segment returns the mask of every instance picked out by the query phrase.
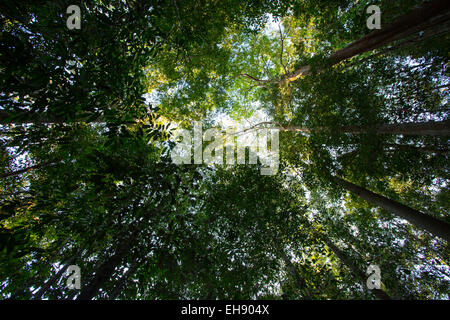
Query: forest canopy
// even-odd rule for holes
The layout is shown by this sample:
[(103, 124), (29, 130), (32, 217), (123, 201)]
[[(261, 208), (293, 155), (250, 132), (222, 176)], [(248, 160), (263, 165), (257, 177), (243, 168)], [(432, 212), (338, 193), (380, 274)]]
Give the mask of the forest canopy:
[[(450, 281), (449, 97), (450, 2), (446, 0), (261, 0), (79, 0), (2, 0), (0, 7), (0, 299), (172, 299), (277, 299), (298, 300), (353, 299), (449, 299)], [(241, 135), (270, 136), (255, 149), (230, 147), (219, 152), (207, 143), (189, 146), (186, 163), (174, 163), (173, 154), (179, 144), (179, 132), (194, 132), (197, 124), (203, 128), (200, 140), (235, 143)], [(276, 153), (277, 170), (268, 175), (260, 152)], [(68, 276), (75, 265), (81, 273), (79, 288), (69, 286)], [(369, 28), (368, 19), (379, 19), (379, 28)], [(207, 152), (213, 152), (215, 161), (204, 162)], [(79, 16), (69, 10), (71, 4), (79, 8)], [(229, 126), (237, 126), (241, 129), (230, 132)], [(379, 13), (367, 9), (377, 6)]]

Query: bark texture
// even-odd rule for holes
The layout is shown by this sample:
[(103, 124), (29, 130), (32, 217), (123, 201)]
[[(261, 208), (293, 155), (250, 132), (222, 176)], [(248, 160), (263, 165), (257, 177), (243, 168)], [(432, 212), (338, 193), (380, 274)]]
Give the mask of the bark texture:
[(378, 206), (406, 220), (410, 223), (433, 234), (434, 235), (443, 239), (449, 242), (450, 240), (450, 225), (447, 223), (422, 212), (418, 211), (400, 203), (370, 191), (364, 188), (342, 179), (338, 177), (335, 177), (335, 181), (340, 185), (359, 196), (368, 202)]

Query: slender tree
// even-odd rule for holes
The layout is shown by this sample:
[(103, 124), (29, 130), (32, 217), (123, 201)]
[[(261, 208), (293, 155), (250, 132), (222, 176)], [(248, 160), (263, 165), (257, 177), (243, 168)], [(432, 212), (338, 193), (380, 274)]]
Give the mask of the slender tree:
[(367, 201), (384, 209), (406, 220), (412, 224), (429, 232), (449, 242), (450, 240), (450, 225), (447, 223), (424, 213), (420, 212), (400, 203), (387, 198), (338, 177), (334, 177), (334, 179), (338, 184)]
[(237, 133), (243, 133), (260, 127), (265, 128), (265, 125), (274, 125), (267, 128), (283, 131), (301, 132), (308, 133), (328, 131), (335, 131), (341, 133), (348, 133), (359, 134), (363, 133), (384, 134), (422, 135), (439, 136), (446, 136), (450, 135), (450, 123), (449, 119), (444, 121), (434, 121), (411, 123), (389, 124), (384, 124), (364, 126), (344, 126), (335, 128), (331, 127), (319, 127), (311, 128), (287, 125), (283, 125), (276, 122), (262, 122)]
[[(364, 288), (366, 285), (366, 278), (364, 273), (355, 266), (342, 250), (341, 250), (328, 239), (326, 239), (325, 242), (326, 244), (346, 267), (350, 270), (355, 277), (361, 282)], [(383, 300), (391, 300), (390, 296), (382, 289), (369, 289), (378, 299)]]

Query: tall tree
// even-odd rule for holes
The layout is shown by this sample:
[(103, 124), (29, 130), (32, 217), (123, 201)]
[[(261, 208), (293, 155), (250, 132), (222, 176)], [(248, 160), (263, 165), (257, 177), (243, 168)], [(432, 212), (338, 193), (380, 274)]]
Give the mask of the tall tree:
[(450, 239), (450, 224), (423, 213), (397, 202), (377, 194), (338, 177), (334, 177), (334, 180), (340, 185), (361, 197), (367, 201), (379, 206), (384, 209), (405, 219), (409, 222), (432, 233), (433, 234), (442, 238), (448, 242)]

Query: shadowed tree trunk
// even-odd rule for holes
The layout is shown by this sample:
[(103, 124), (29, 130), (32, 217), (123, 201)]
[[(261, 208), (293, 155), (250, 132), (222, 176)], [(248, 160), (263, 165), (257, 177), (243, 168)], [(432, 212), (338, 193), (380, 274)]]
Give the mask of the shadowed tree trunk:
[(307, 300), (312, 300), (312, 298), (311, 294), (307, 290), (305, 281), (300, 276), (294, 265), (284, 251), (285, 250), (280, 250), (280, 253), (283, 260), (289, 272), (293, 278), (300, 291), (305, 293), (302, 297)]
[[(446, 136), (450, 135), (450, 120), (445, 120), (443, 121), (434, 121), (411, 123), (389, 124), (381, 124), (365, 126), (347, 126), (332, 128), (334, 127), (319, 127), (311, 128), (296, 126), (286, 126), (276, 122), (262, 122), (237, 133), (236, 134), (244, 133), (254, 129), (262, 129), (266, 128), (271, 129), (276, 129), (282, 131), (301, 132), (308, 133), (330, 131), (336, 131), (340, 133), (363, 134), (369, 133), (380, 134), (393, 134), (416, 135)], [(265, 125), (276, 125), (266, 127)]]
[[(325, 237), (324, 240), (326, 244), (333, 252), (339, 259), (363, 285), (366, 289), (366, 275), (354, 265), (352, 261), (345, 255), (345, 253), (335, 246), (329, 239)], [(367, 289), (375, 295), (377, 299), (384, 300), (391, 300), (390, 296), (382, 289)]]
[(449, 153), (449, 149), (441, 149), (430, 147), (423, 147), (410, 145), (406, 145), (393, 143), (387, 143), (386, 146), (394, 148), (400, 151), (411, 151), (423, 153), (432, 153), (445, 154)]
[(71, 263), (75, 260), (75, 256), (73, 256), (68, 260), (66, 261), (64, 266), (55, 274), (40, 288), (38, 292), (37, 292), (33, 295), (32, 300), (39, 300), (45, 292), (59, 280), (63, 274), (67, 269)]
[[(374, 31), (341, 49), (333, 53), (328, 59), (329, 64), (333, 65), (362, 53), (376, 49), (396, 40), (403, 39), (421, 31), (440, 25), (450, 20), (450, 1), (446, 0), (435, 0), (430, 2), (424, 3), (421, 7), (413, 9), (408, 13), (400, 17), (393, 22), (384, 26), (380, 29)], [(310, 66), (306, 65), (301, 67), (293, 72), (285, 75), (281, 78), (290, 82), (294, 81), (301, 77), (310, 73)]]
[(441, 238), (449, 242), (450, 240), (450, 225), (447, 223), (397, 202), (363, 188), (338, 177), (334, 177), (334, 179), (339, 185), (356, 194), (368, 202), (378, 206), (406, 220), (410, 223), (431, 233), (436, 236)]
[(133, 227), (134, 231), (123, 238), (118, 240), (117, 242), (120, 243), (115, 253), (100, 265), (88, 285), (87, 285), (81, 290), (80, 294), (77, 298), (77, 300), (89, 300), (93, 298), (97, 295), (99, 290), (111, 277), (116, 269), (122, 262), (125, 257), (129, 252), (129, 251), (134, 245), (138, 241), (137, 238), (140, 231), (140, 226), (135, 226), (137, 227)]
[(47, 162), (43, 163), (35, 165), (22, 169), (14, 171), (7, 173), (0, 174), (0, 179), (6, 178), (8, 177), (20, 175), (20, 174), (34, 170), (39, 168), (52, 166), (57, 164), (58, 163), (50, 162)]
[(96, 296), (99, 290), (110, 278), (114, 272), (117, 266), (119, 266), (127, 252), (126, 253), (127, 246), (121, 246), (117, 252), (103, 263), (98, 269), (90, 283), (86, 287), (82, 289), (80, 294), (77, 298), (77, 300), (89, 300)]
[[(422, 31), (426, 31), (426, 35), (419, 40), (428, 39), (434, 35), (441, 34), (443, 31), (439, 29), (445, 24), (444, 31), (448, 31), (447, 21), (450, 22), (450, 1), (446, 0), (435, 0), (425, 3), (421, 6), (413, 9), (409, 12), (390, 23), (385, 25), (380, 29), (374, 31), (351, 43), (345, 47), (336, 51), (327, 58), (327, 65), (333, 65), (363, 53), (377, 49), (395, 41), (407, 38)], [(281, 84), (285, 82), (292, 82), (303, 76), (308, 75), (311, 71), (310, 65), (305, 65), (292, 72), (282, 75), (280, 79), (274, 79), (264, 80), (245, 74), (240, 75), (256, 82), (258, 86), (265, 87), (266, 84)], [(439, 30), (429, 30), (437, 26)]]
[(294, 265), (286, 254), (285, 250), (276, 237), (272, 233), (271, 239), (272, 244), (276, 251), (280, 255), (286, 266), (287, 270), (300, 290), (303, 296), (302, 297), (307, 300), (312, 300), (312, 296), (306, 286), (305, 280), (300, 276)]
[(129, 268), (117, 283), (114, 288), (112, 293), (111, 294), (108, 298), (111, 300), (117, 299), (116, 298), (125, 287), (126, 283), (131, 275), (135, 273), (136, 269), (140, 266), (141, 262), (137, 260), (139, 259), (135, 259), (131, 264)]
[(434, 121), (411, 123), (389, 124), (382, 124), (370, 126), (366, 129), (359, 127), (344, 127), (339, 131), (349, 133), (367, 133), (372, 132), (378, 134), (392, 134), (415, 135), (426, 135), (437, 136), (441, 135), (445, 136), (450, 135), (450, 123), (449, 119), (444, 121)]
[[(24, 112), (14, 114), (0, 110), (0, 124), (6, 125), (11, 124), (19, 125), (28, 124), (40, 125), (61, 124), (88, 123), (95, 124), (107, 124), (109, 120), (102, 115), (98, 115), (92, 114), (89, 116), (74, 116), (74, 118), (69, 120), (63, 117), (57, 117), (47, 113), (41, 114), (38, 113)], [(136, 121), (119, 121), (114, 124), (132, 124), (136, 123)]]
[(53, 123), (64, 123), (64, 119), (57, 117), (52, 117), (48, 115), (44, 114), (34, 113), (30, 112), (12, 113), (7, 112), (0, 109), (0, 123), (5, 124), (27, 124), (32, 123), (36, 124)]

